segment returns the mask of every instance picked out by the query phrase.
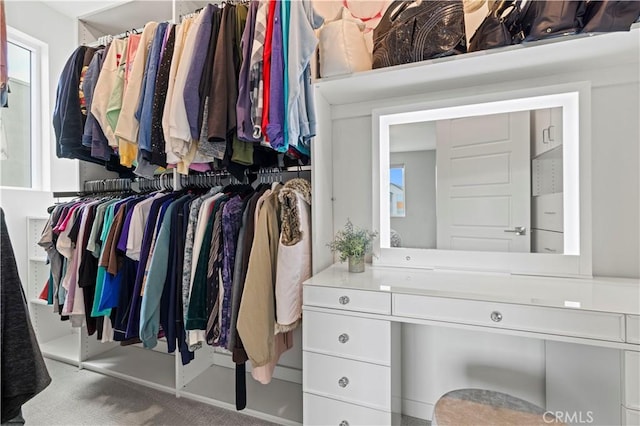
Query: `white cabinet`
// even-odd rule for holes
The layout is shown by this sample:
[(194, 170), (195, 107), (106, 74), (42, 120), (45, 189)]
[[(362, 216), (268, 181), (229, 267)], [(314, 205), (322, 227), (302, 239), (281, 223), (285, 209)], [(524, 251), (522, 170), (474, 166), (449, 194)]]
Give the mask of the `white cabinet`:
[(370, 316), (391, 313), (391, 295), (387, 293), (330, 287), (305, 285), (303, 293), (304, 306), (303, 337), (303, 370), (304, 424), (367, 425), (390, 424), (399, 417), (392, 414), (400, 412), (400, 390), (399, 325), (383, 317), (377, 319)]
[(549, 231), (537, 229), (532, 229), (532, 252), (538, 253), (559, 254), (563, 254), (563, 233), (561, 232)]
[(640, 316), (636, 315), (626, 315), (626, 330), (627, 334), (626, 341), (630, 343), (640, 344)]
[(531, 154), (532, 199), (531, 224), (532, 230), (531, 251), (535, 253), (563, 253), (564, 240), (563, 177), (563, 137), (563, 112), (561, 107), (534, 110), (531, 114)]
[(532, 150), (534, 158), (556, 147), (562, 145), (562, 134), (563, 130), (562, 115), (562, 107), (550, 108), (534, 110), (532, 114), (531, 120)]
[(629, 409), (640, 410), (640, 352), (632, 351), (624, 351), (624, 406)]
[(47, 305), (47, 301), (38, 298), (48, 279), (50, 268), (47, 262), (46, 252), (37, 244), (48, 219), (39, 217), (27, 217), (28, 264), (27, 279), (24, 285), (26, 297), (29, 303), (29, 309), (35, 332), (39, 342), (41, 351), (45, 357), (76, 365), (80, 365), (80, 350), (81, 344), (80, 329), (72, 328), (68, 321), (63, 322), (57, 314), (53, 312), (53, 305)]
[(305, 393), (303, 398), (304, 408), (304, 425), (310, 425), (325, 426), (329, 425), (336, 426), (380, 426), (392, 424), (392, 412), (378, 410), (347, 403), (334, 399), (318, 396), (311, 393)]

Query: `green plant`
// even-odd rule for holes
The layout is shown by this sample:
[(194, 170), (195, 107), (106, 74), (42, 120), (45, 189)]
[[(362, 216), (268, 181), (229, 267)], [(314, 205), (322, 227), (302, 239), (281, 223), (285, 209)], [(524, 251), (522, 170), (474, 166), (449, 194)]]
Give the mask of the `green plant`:
[(340, 259), (342, 263), (350, 257), (360, 257), (372, 252), (372, 243), (374, 239), (378, 234), (376, 231), (371, 231), (356, 227), (348, 220), (343, 230), (338, 231), (335, 236), (333, 241), (328, 245), (333, 252), (338, 251), (340, 254)]

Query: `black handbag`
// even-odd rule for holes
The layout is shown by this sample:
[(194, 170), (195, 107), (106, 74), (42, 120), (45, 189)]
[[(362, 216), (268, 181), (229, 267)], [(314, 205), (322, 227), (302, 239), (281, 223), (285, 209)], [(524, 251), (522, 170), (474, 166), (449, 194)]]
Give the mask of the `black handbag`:
[(631, 26), (640, 16), (640, 1), (614, 1), (604, 0), (594, 1), (592, 0), (587, 2), (586, 11), (584, 17), (584, 27), (581, 31), (586, 33), (624, 31), (629, 31)]
[(374, 31), (373, 40), (373, 68), (379, 68), (420, 61), (461, 53), (466, 53), (466, 45), (463, 4), (461, 0), (424, 0), (416, 2), (395, 0), (386, 10), (380, 22)]
[(514, 44), (514, 36), (520, 33), (519, 21), (521, 12), (519, 2), (502, 0), (504, 1), (494, 1), (488, 14), (478, 27), (469, 41), (468, 52), (490, 49)]
[(586, 9), (586, 2), (581, 0), (559, 1), (560, 0), (546, 1), (542, 1), (528, 0), (522, 8), (522, 31), (523, 41), (534, 41), (558, 36), (575, 34), (581, 31), (583, 27), (583, 19)]

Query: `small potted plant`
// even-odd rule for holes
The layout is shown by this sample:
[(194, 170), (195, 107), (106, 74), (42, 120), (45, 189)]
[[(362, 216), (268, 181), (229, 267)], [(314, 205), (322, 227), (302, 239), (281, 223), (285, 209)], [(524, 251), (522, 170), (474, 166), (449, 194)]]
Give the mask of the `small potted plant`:
[(333, 252), (339, 251), (340, 255), (340, 261), (343, 262), (348, 259), (349, 263), (349, 272), (364, 272), (365, 265), (364, 260), (365, 255), (371, 253), (373, 240), (377, 236), (377, 232), (374, 232), (356, 227), (348, 220), (343, 230), (337, 232), (332, 242), (328, 245)]

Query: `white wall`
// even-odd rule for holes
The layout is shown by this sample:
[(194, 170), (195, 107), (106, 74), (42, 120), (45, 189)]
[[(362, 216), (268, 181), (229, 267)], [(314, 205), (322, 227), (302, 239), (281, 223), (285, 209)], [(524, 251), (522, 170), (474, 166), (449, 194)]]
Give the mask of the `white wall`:
[[(47, 66), (48, 76), (49, 109), (43, 112), (49, 119), (50, 124), (54, 105), (58, 78), (69, 56), (77, 46), (76, 27), (75, 20), (61, 14), (39, 1), (7, 0), (5, 6), (7, 25), (48, 45), (49, 57)], [(30, 216), (41, 217), (47, 215), (46, 208), (53, 203), (52, 192), (0, 188), (0, 204), (4, 210), (19, 270), (23, 283), (27, 276), (26, 218)], [(55, 151), (53, 127), (49, 125), (50, 139), (47, 146), (50, 155), (51, 175), (43, 178), (51, 184), (52, 191), (77, 189), (78, 162), (74, 160), (60, 160), (55, 157)], [(39, 140), (40, 145), (48, 142)]]
[(401, 246), (415, 248), (436, 248), (437, 233), (436, 220), (436, 187), (435, 183), (436, 151), (431, 149), (426, 151), (400, 152), (394, 152), (390, 154), (390, 165), (404, 165), (405, 175), (405, 217), (392, 217), (390, 221), (391, 228), (395, 230), (401, 237)]

